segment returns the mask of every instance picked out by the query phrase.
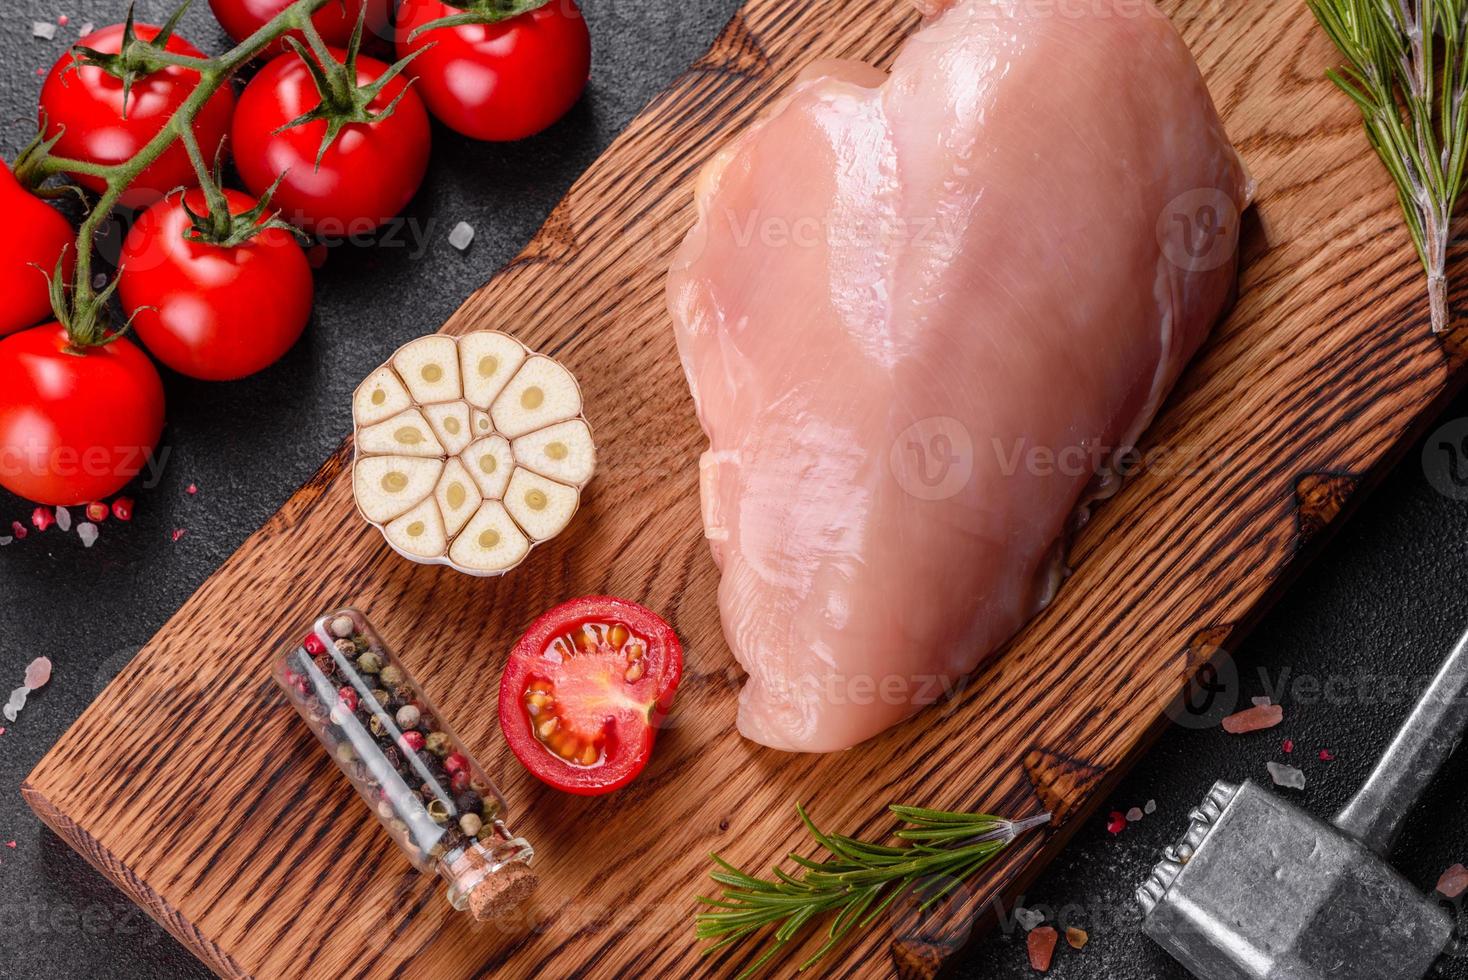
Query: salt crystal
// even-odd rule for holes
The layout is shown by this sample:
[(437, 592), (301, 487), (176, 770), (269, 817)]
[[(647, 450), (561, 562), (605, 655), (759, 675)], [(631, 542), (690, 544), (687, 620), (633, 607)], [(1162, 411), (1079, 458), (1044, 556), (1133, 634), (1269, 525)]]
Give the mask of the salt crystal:
[(1027, 932), (1031, 931), (1044, 923), (1046, 916), (1040, 911), (1017, 906), (1015, 910), (1015, 921)]
[(82, 541), (84, 548), (91, 548), (99, 536), (99, 531), (96, 525), (90, 522), (83, 522), (77, 526), (77, 532)]
[(1252, 697), (1252, 702), (1255, 707), (1267, 707), (1272, 704), (1272, 700), (1269, 696)]
[(1043, 926), (1030, 932), (1027, 938), (1027, 951), (1031, 968), (1040, 973), (1047, 973), (1052, 965), (1059, 935), (1053, 927)]
[(1084, 930), (1073, 927), (1068, 927), (1065, 931), (1067, 941), (1071, 947), (1078, 950), (1083, 949), (1089, 940), (1089, 934)]
[(27, 668), (25, 676), (25, 686), (33, 691), (37, 690), (45, 686), (51, 678), (52, 672), (52, 663), (47, 657), (41, 657), (34, 660)]
[(1244, 710), (1224, 718), (1222, 722), (1223, 729), (1230, 734), (1246, 734), (1272, 728), (1283, 722), (1283, 710), (1281, 706), (1273, 705), (1264, 705)]
[(12, 691), (10, 696), (3, 709), (3, 714), (8, 721), (14, 722), (25, 704), (30, 692), (27, 687), (21, 687)]
[(467, 250), (475, 236), (475, 229), (466, 222), (460, 221), (451, 231), (448, 238), (450, 244), (461, 252)]
[(1302, 790), (1306, 789), (1306, 777), (1300, 769), (1292, 766), (1269, 762), (1267, 768), (1274, 784), (1281, 787)]
[(55, 517), (57, 525), (62, 532), (69, 532), (72, 527), (72, 519), (68, 509), (64, 507), (57, 507), (55, 513)]
[(1157, 811), (1158, 807), (1156, 801), (1149, 799), (1145, 805), (1144, 810), (1144, 815), (1152, 815)]
[(0, 536), (0, 547), (7, 546), (14, 542), (14, 538), (10, 536)]
[(32, 34), (33, 38), (48, 40), (54, 39), (57, 31), (57, 24), (46, 22), (33, 22), (32, 27)]
[(1134, 823), (1142, 820), (1144, 815), (1142, 809), (1138, 807), (1132, 807), (1125, 815), (1128, 822)]
[(1456, 864), (1443, 873), (1437, 885), (1436, 891), (1449, 899), (1456, 899), (1462, 896), (1468, 889), (1468, 868), (1461, 864)]
[(80, 27), (79, 32), (83, 37), (94, 32), (95, 26), (93, 22), (87, 21)]

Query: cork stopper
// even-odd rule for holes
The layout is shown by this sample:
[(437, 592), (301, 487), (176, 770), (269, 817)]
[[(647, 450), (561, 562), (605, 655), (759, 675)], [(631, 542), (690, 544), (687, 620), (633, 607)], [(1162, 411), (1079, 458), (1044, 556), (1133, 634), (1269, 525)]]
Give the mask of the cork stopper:
[(450, 883), (450, 896), (456, 908), (469, 910), (477, 921), (487, 921), (509, 914), (526, 901), (538, 885), (538, 877), (527, 863), (533, 851), (522, 839), (509, 839), (507, 833), (494, 845), (488, 846), (482, 841), (454, 856), (444, 871)]
[(515, 910), (527, 900), (538, 885), (538, 877), (528, 866), (520, 862), (513, 862), (486, 876), (469, 894), (469, 909), (476, 920), (482, 922), (495, 919)]

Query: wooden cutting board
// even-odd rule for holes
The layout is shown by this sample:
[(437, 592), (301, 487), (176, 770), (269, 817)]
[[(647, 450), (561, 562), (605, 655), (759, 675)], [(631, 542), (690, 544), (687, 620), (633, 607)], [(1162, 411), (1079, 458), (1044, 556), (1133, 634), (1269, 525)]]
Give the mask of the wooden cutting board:
[[(758, 954), (753, 942), (701, 959), (691, 923), (714, 849), (744, 867), (766, 867), (793, 846), (811, 853), (792, 808), (801, 801), (827, 829), (882, 836), (889, 801), (1027, 815), (1050, 807), (1058, 816), (1050, 833), (1029, 837), (936, 916), (901, 915), (844, 946), (826, 962), (832, 976), (928, 975), (1054, 855), (1166, 723), (1166, 706), (1207, 659), (1240, 639), (1333, 521), (1438, 412), (1463, 376), (1459, 337), (1430, 335), (1420, 273), (1386, 176), (1367, 148), (1352, 107), (1320, 77), (1335, 57), (1300, 2), (1171, 0), (1164, 5), (1196, 54), (1232, 135), (1259, 182), (1258, 207), (1244, 222), (1245, 264), (1237, 307), (1191, 370), (1144, 445), (1192, 453), (1206, 464), (1153, 466), (1101, 510), (1075, 543), (1073, 576), (1057, 601), (955, 699), (845, 754), (785, 756), (744, 742), (732, 729), (739, 675), (718, 629), (715, 570), (700, 532), (696, 460), (704, 444), (679, 366), (662, 292), (665, 261), (690, 222), (691, 183), (696, 170), (810, 59), (840, 55), (886, 64), (917, 21), (904, 0), (750, 0), (706, 56), (649, 107), (576, 186), (522, 255), (451, 317), (446, 331), (501, 327), (561, 359), (580, 377), (605, 461), (571, 530), (504, 580), (477, 580), (399, 560), (352, 511), (345, 446), (199, 590), (40, 763), (23, 792), (41, 817), (220, 975), (273, 977), (668, 976), (735, 972)], [(478, 926), (444, 906), (439, 882), (415, 874), (270, 684), (270, 653), (321, 610), (356, 603), (383, 629), (488, 767), (501, 771), (518, 830), (537, 844), (543, 887), (524, 921)], [(645, 776), (622, 793), (599, 799), (566, 798), (527, 778), (501, 743), (493, 707), (503, 654), (534, 616), (558, 601), (595, 591), (624, 595), (664, 612), (687, 644), (687, 671), (674, 720)], [(776, 962), (781, 976), (814, 947), (808, 942)]]

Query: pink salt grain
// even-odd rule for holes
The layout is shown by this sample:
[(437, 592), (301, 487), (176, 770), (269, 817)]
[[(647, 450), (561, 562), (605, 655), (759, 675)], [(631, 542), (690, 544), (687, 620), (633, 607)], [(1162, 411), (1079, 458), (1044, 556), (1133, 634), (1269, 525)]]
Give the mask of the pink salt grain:
[(1328, 750), (1321, 750), (1319, 754), (1319, 759), (1324, 762), (1331, 762), (1335, 760), (1335, 754)]
[(1283, 722), (1283, 707), (1278, 705), (1262, 705), (1238, 712), (1223, 719), (1222, 726), (1225, 731), (1235, 735), (1252, 733), (1276, 727)]
[(1456, 864), (1443, 873), (1436, 887), (1437, 892), (1449, 899), (1457, 899), (1468, 891), (1468, 869), (1462, 864)]
[(1296, 745), (1292, 739), (1285, 739), (1282, 745), (1282, 751), (1286, 754), (1292, 754)]
[(187, 534), (185, 529), (180, 528), (172, 530), (171, 539), (173, 542), (177, 542)]
[(40, 657), (31, 662), (26, 671), (24, 681), (24, 686), (34, 691), (46, 685), (51, 678), (52, 670), (52, 663), (47, 657)]

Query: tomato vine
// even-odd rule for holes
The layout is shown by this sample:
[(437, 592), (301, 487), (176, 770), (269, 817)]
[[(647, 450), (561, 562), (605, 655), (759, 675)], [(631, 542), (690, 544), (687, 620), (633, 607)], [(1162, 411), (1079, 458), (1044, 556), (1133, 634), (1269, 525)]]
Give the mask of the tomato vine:
[(201, 108), (232, 76), (291, 30), (301, 32), (314, 47), (325, 47), (310, 16), (333, 0), (297, 0), (228, 52), (216, 57), (198, 57), (164, 49), (188, 2), (175, 11), (155, 38), (145, 41), (133, 31), (133, 11), (129, 10), (123, 44), (117, 54), (106, 54), (78, 46), (71, 51), (74, 66), (96, 66), (123, 80), (125, 92), (134, 80), (166, 67), (178, 67), (199, 73), (199, 83), (159, 132), (130, 159), (112, 166), (52, 154), (60, 134), (47, 138), (43, 131), (19, 156), (12, 171), (23, 185), (35, 190), (53, 176), (84, 173), (106, 186), (85, 217), (76, 236), (74, 272), (67, 286), (61, 262), (53, 272), (51, 294), (53, 308), (77, 348), (107, 344), (126, 333), (127, 324), (113, 328), (107, 310), (118, 279), (97, 286), (92, 269), (97, 234), (128, 188), (170, 147), (181, 141), (195, 171), (212, 215), (229, 215), (229, 205), (202, 152), (192, 126)]

